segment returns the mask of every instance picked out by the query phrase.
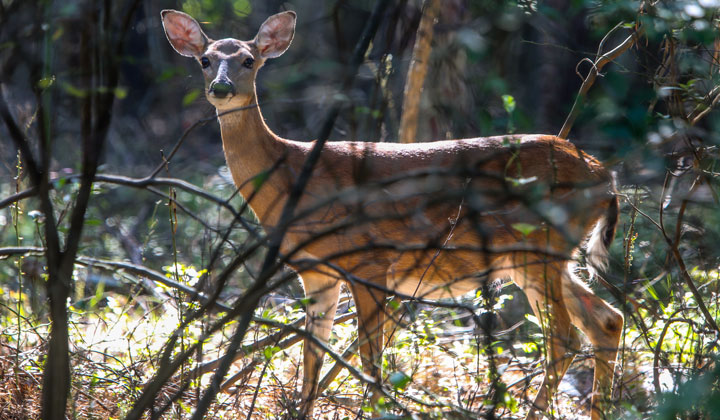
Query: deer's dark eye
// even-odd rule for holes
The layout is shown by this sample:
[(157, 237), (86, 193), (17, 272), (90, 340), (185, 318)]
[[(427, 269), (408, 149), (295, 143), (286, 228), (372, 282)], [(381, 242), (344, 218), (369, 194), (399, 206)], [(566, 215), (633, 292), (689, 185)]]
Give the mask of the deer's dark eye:
[(254, 59), (252, 58), (248, 58), (243, 62), (243, 66), (249, 69), (251, 69), (252, 68), (254, 63)]
[(200, 61), (202, 68), (208, 68), (210, 65), (210, 60), (206, 57), (202, 57), (200, 60)]

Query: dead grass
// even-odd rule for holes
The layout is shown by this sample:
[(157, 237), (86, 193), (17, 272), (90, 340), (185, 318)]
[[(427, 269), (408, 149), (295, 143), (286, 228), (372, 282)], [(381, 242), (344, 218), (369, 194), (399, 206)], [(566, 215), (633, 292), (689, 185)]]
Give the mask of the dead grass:
[[(74, 419), (120, 419), (125, 415), (157, 368), (159, 354), (169, 335), (178, 325), (180, 314), (176, 302), (129, 301), (117, 296), (90, 310), (73, 309), (71, 330), (72, 346), (73, 385), (67, 416)], [(425, 412), (431, 418), (450, 418), (452, 412), (478, 412), (483, 409), (489, 386), (486, 357), (478, 354), (478, 346), (472, 336), (439, 339), (427, 334), (427, 322), (398, 332), (394, 346), (385, 351), (385, 374), (402, 371), (413, 379), (406, 389), (393, 393), (393, 398), (413, 412)], [(227, 392), (219, 395), (206, 417), (214, 419), (271, 419), (287, 417), (295, 406), (302, 380), (302, 344), (297, 344), (277, 352), (268, 360), (263, 356), (250, 377)], [(3, 322), (2, 349), (0, 356), (0, 418), (12, 420), (38, 419), (41, 394), (43, 345), (48, 333), (47, 323), (27, 318), (20, 322), (20, 338), (18, 347), (18, 320), (8, 316)], [(527, 387), (522, 380), (541, 365), (521, 351), (520, 343), (515, 344), (515, 356), (505, 349), (497, 358), (504, 384), (519, 383), (509, 390), (518, 405), (517, 411), (502, 407), (495, 413), (505, 419), (523, 418), (527, 405), (539, 385), (540, 378), (537, 374)], [(343, 370), (318, 401), (315, 418), (331, 420), (354, 419), (367, 403), (361, 382)], [(189, 418), (212, 375), (208, 374), (193, 383), (161, 418), (167, 419)], [(560, 392), (556, 402), (556, 418), (582, 419), (585, 412), (579, 398)], [(340, 354), (352, 340), (356, 327), (351, 321), (335, 327), (331, 345)], [(202, 362), (220, 357), (227, 339), (224, 334), (216, 334), (203, 345)], [(290, 321), (303, 313), (287, 307), (272, 309), (272, 316)], [(178, 347), (189, 344), (202, 333), (203, 324), (191, 326)], [(174, 381), (166, 387), (157, 402), (158, 407), (177, 390), (178, 382)], [(247, 344), (273, 330), (257, 327), (247, 335)], [(230, 374), (240, 371), (252, 357), (248, 356), (236, 362)], [(431, 326), (440, 332), (444, 327), (440, 322)], [(356, 357), (350, 362), (359, 369), (359, 363)], [(188, 371), (196, 365), (188, 363), (183, 370)], [(326, 359), (325, 370), (333, 363)]]

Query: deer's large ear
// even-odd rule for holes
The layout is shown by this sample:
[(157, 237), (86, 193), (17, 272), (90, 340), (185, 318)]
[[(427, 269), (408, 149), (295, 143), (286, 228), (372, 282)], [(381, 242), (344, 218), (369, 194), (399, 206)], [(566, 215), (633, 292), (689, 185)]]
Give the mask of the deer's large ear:
[(263, 59), (277, 57), (283, 54), (288, 48), (293, 39), (295, 30), (296, 16), (295, 12), (287, 11), (269, 17), (261, 26), (255, 38), (255, 42), (260, 54)]
[(169, 42), (176, 51), (183, 56), (192, 57), (199, 57), (205, 50), (209, 40), (200, 27), (197, 21), (188, 14), (174, 10), (162, 10), (161, 17), (165, 33)]

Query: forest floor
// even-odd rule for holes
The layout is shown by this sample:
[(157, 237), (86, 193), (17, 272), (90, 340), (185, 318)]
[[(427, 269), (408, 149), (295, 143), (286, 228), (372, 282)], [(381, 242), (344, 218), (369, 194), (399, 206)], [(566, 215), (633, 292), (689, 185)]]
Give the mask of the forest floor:
[[(84, 309), (72, 307), (71, 339), (72, 387), (67, 418), (78, 419), (122, 419), (156, 370), (162, 348), (182, 317), (176, 302), (154, 302), (106, 296)], [(393, 346), (385, 350), (384, 368), (386, 383), (401, 384), (389, 396), (414, 413), (424, 413), (421, 418), (477, 418), (478, 412), (487, 408), (486, 397), (489, 389), (488, 362), (471, 331), (465, 327), (454, 328), (446, 322), (436, 322), (430, 315), (407, 328), (397, 330)], [(229, 378), (251, 363), (250, 373), (219, 394), (206, 417), (213, 419), (263, 419), (286, 418), (295, 408), (302, 381), (302, 343), (285, 347), (269, 346), (237, 360), (229, 373)], [(48, 323), (22, 315), (3, 317), (0, 343), (0, 419), (19, 420), (39, 418), (43, 360), (49, 328)], [(509, 392), (496, 412), (497, 418), (510, 419), (523, 418), (540, 384), (542, 360), (535, 343), (496, 344), (495, 364)], [(343, 369), (316, 403), (315, 418), (336, 420), (360, 418), (358, 413), (369, 413), (361, 382)], [(587, 400), (580, 396), (588, 394), (592, 381), (592, 363), (585, 353), (577, 358), (555, 398), (554, 419), (584, 419), (589, 411)], [(189, 388), (161, 418), (174, 419), (189, 418), (212, 376), (207, 374), (191, 382)], [(223, 333), (212, 336), (202, 347), (200, 363), (220, 358), (233, 328), (230, 324)], [(356, 328), (353, 320), (335, 326), (330, 345), (338, 354), (353, 341)], [(302, 309), (284, 307), (265, 310), (264, 314), (289, 322), (303, 315)], [(174, 353), (192, 344), (202, 331), (202, 324), (187, 328)], [(162, 406), (179, 388), (180, 381), (176, 378), (165, 387), (156, 402), (156, 407)], [(253, 327), (245, 337), (248, 345), (276, 331), (267, 327)], [(197, 365), (189, 362), (181, 371), (187, 374)], [(334, 362), (326, 357), (324, 373), (329, 370)], [(359, 357), (353, 357), (349, 362), (359, 370)], [(3, 312), (13, 314), (6, 303)], [(387, 413), (403, 414), (396, 410)]]

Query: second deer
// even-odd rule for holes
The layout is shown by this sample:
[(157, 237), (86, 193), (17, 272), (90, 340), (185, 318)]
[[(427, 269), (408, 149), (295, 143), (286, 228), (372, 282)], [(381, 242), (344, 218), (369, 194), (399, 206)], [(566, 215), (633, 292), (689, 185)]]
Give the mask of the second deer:
[[(587, 335), (595, 350), (592, 420), (603, 419), (603, 403), (610, 395), (615, 361), (623, 325), (623, 315), (595, 294), (573, 273), (574, 259), (580, 245), (585, 244), (589, 261), (602, 268), (617, 225), (618, 207), (611, 174), (600, 163), (565, 140), (549, 135), (511, 135), (411, 144), (348, 142), (328, 142), (298, 205), (295, 220), (282, 241), (281, 253), (298, 256), (289, 263), (299, 274), (309, 299), (306, 330), (325, 343), (329, 339), (342, 283), (349, 285), (357, 309), (361, 360), (364, 372), (380, 381), (386, 311), (384, 304), (388, 296), (429, 299), (452, 298), (476, 290), (484, 280), (509, 277), (524, 291), (537, 317), (543, 321), (547, 349), (544, 379), (526, 418), (536, 418), (546, 413), (551, 398), (581, 343), (574, 325)], [(283, 55), (294, 37), (296, 14), (288, 11), (268, 17), (253, 40), (210, 39), (191, 16), (174, 10), (164, 10), (161, 15), (167, 39), (179, 54), (196, 59), (204, 76), (207, 100), (217, 108), (225, 156), (234, 181), (267, 232), (277, 228), (283, 206), (314, 143), (282, 139), (267, 127), (258, 105), (254, 79), (266, 60)], [(307, 339), (304, 348), (304, 379), (297, 418), (312, 417), (324, 352)], [(264, 182), (252, 182), (273, 167)]]

